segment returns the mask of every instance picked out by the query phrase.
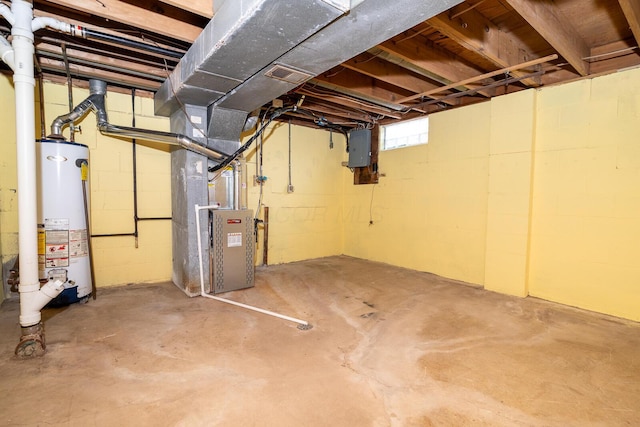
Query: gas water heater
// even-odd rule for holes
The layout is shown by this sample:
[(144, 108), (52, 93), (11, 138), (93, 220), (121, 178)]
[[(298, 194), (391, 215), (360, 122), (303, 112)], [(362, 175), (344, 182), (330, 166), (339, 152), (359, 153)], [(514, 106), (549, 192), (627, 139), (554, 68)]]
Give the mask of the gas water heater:
[(92, 293), (91, 270), (89, 255), (89, 240), (85, 209), (88, 204), (87, 173), (89, 150), (86, 145), (59, 140), (44, 139), (37, 141), (38, 195), (38, 237), (39, 277), (42, 282), (58, 279), (64, 283), (64, 291), (48, 304), (52, 306), (60, 306), (87, 300)]

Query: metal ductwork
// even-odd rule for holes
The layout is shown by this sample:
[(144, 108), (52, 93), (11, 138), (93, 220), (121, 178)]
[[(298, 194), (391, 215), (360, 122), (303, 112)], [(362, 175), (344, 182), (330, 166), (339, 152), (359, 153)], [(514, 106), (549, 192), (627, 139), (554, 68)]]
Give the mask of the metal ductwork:
[(226, 159), (228, 155), (201, 145), (197, 141), (182, 134), (114, 125), (109, 123), (105, 105), (105, 96), (107, 89), (106, 82), (98, 80), (90, 80), (89, 85), (90, 95), (70, 112), (56, 118), (52, 123), (50, 139), (64, 139), (62, 132), (63, 127), (78, 120), (90, 111), (95, 111), (97, 118), (97, 126), (100, 132), (106, 135), (141, 139), (180, 146), (186, 149), (203, 155), (212, 160), (220, 161)]
[(168, 116), (186, 104), (208, 107), (208, 137), (214, 140), (238, 140), (248, 113), (314, 77), (383, 41), (458, 4), (462, 0), (400, 0), (391, 2), (386, 0), (254, 0), (248, 2), (224, 1), (210, 22), (167, 80), (163, 84), (155, 96), (155, 114)]
[[(155, 114), (170, 117), (171, 130), (192, 136), (208, 147), (224, 152), (239, 154), (251, 144), (251, 139), (240, 146), (241, 130), (246, 129), (248, 114), (317, 75), (461, 2), (456, 0), (216, 0), (215, 15), (155, 95)], [(172, 152), (171, 172), (172, 182), (173, 282), (189, 296), (200, 295), (200, 273), (209, 278), (209, 264), (205, 262), (201, 273), (196, 259), (199, 252), (209, 257), (209, 238), (198, 229), (191, 207), (208, 205), (207, 187), (208, 173), (223, 170), (230, 158), (213, 165), (203, 163), (203, 159), (184, 150)], [(199, 220), (206, 221), (206, 212), (197, 212)]]

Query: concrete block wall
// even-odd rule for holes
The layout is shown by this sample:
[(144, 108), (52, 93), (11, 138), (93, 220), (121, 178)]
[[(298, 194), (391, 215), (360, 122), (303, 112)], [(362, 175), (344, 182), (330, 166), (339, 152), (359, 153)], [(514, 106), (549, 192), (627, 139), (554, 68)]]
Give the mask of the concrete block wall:
[[(330, 132), (295, 126), (291, 126), (291, 156), (293, 193), (287, 193), (289, 178), (289, 131), (287, 123), (274, 123), (264, 132), (263, 147), (263, 174), (268, 177), (263, 187), (262, 205), (269, 207), (269, 235), (268, 264), (276, 264), (340, 254), (343, 252), (343, 231), (342, 227), (343, 213), (343, 178), (346, 169), (340, 163), (346, 159), (345, 140), (341, 134), (333, 133), (334, 149), (329, 148)], [(258, 205), (260, 187), (254, 184), (257, 158), (256, 145), (247, 152), (248, 198), (248, 208), (255, 211)], [(263, 253), (263, 234), (260, 230), (257, 243), (256, 263), (261, 265)]]
[(9, 269), (13, 267), (18, 251), (18, 220), (17, 211), (18, 207), (17, 188), (16, 148), (14, 94), (11, 78), (0, 74), (0, 103), (3, 107), (0, 117), (0, 129), (2, 129), (2, 138), (0, 138), (0, 264), (2, 283), (0, 287), (0, 302), (8, 292), (5, 284), (9, 273)]
[[(130, 233), (134, 231), (133, 211), (132, 144), (127, 140), (102, 136), (97, 131), (94, 113), (90, 113), (77, 124), (81, 126), (81, 132), (76, 132), (76, 142), (90, 146), (90, 168), (91, 225), (93, 234)], [(129, 283), (171, 280), (171, 226), (170, 221), (139, 222), (138, 249), (133, 237), (112, 237), (94, 238), (93, 243), (96, 281), (98, 286), (119, 285)], [(2, 158), (0, 162), (0, 191), (2, 195), (0, 203), (0, 241), (3, 264), (8, 263), (18, 253), (17, 236), (18, 217), (16, 192), (14, 95), (10, 76), (1, 75), (0, 80), (0, 100), (6, 107), (0, 121), (6, 137), (0, 143)], [(140, 217), (171, 217), (169, 153), (167, 146), (138, 140), (137, 152), (138, 162), (138, 204)], [(44, 83), (46, 134), (50, 132), (49, 125), (54, 118), (68, 111), (67, 86), (58, 84)], [(132, 100), (129, 94), (109, 92), (107, 96), (107, 109), (111, 123), (129, 126), (132, 122)], [(168, 131), (169, 126), (168, 119), (153, 116), (153, 100), (149, 98), (135, 97), (136, 126)], [(74, 104), (79, 103), (88, 96), (88, 89), (73, 88)], [(36, 135), (40, 136), (38, 104), (36, 110), (37, 129)], [(67, 127), (64, 132), (68, 138), (69, 132)]]
[(348, 216), (344, 224), (345, 254), (430, 272), (482, 286), (489, 290), (519, 296), (530, 295), (565, 304), (638, 321), (640, 317), (640, 146), (640, 68), (598, 77), (494, 98), (490, 102), (430, 115), (430, 139), (429, 144), (380, 153), (379, 169), (386, 174), (377, 186), (352, 186), (348, 176), (345, 180), (345, 212), (358, 212), (371, 204), (375, 224), (369, 225), (367, 215)]
[(535, 132), (536, 137), (534, 178), (532, 199), (533, 206), (529, 295), (640, 321), (640, 172), (640, 68), (545, 89), (538, 92)]
[[(351, 172), (340, 165), (346, 158), (343, 138), (334, 133), (334, 150), (329, 150), (329, 132), (292, 126), (292, 182), (296, 191), (288, 194), (288, 124), (273, 124), (265, 134), (263, 204), (270, 207), (269, 264), (275, 264), (331, 255), (344, 254), (430, 272), (482, 286), (490, 290), (518, 296), (530, 295), (624, 318), (640, 320), (640, 191), (640, 69), (634, 69), (595, 78), (502, 96), (485, 103), (430, 115), (430, 144), (380, 153), (381, 184), (353, 186)], [(90, 115), (81, 123), (83, 131), (76, 139), (91, 148), (92, 222), (95, 233), (132, 231), (131, 143), (96, 134), (94, 117)], [(131, 237), (95, 239), (98, 286), (171, 279), (171, 227), (169, 221), (141, 223), (138, 250)], [(0, 143), (0, 245), (3, 264), (17, 254), (17, 215), (15, 203), (15, 155), (12, 107), (0, 118), (6, 137)], [(170, 156), (166, 149), (147, 143), (139, 148), (140, 216), (170, 216)], [(112, 123), (131, 124), (131, 97), (125, 94), (109, 93), (107, 103)], [(47, 123), (67, 110), (65, 85), (45, 85)], [(136, 99), (137, 126), (168, 130), (168, 120), (154, 117), (151, 99)], [(249, 208), (256, 209), (260, 187), (252, 183), (256, 170), (255, 146), (248, 154)], [(11, 107), (14, 100), (9, 78), (0, 78), (0, 100)], [(260, 233), (256, 257), (258, 265), (262, 259), (262, 237)], [(82, 89), (73, 89), (77, 103), (88, 94)]]

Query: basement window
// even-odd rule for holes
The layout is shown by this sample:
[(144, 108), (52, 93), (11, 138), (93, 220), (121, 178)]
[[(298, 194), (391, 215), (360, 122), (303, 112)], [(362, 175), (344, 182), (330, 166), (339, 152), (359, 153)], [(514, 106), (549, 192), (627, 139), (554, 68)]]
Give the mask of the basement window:
[(429, 127), (428, 116), (416, 119), (388, 125), (380, 126), (380, 145), (384, 151), (386, 150), (428, 143), (428, 131)]

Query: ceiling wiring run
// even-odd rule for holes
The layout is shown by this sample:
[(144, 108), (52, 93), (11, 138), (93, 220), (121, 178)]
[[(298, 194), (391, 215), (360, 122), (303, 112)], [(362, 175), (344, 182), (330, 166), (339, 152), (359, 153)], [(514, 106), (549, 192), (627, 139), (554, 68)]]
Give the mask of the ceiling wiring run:
[(321, 128), (331, 129), (341, 133), (345, 136), (348, 146), (348, 133), (346, 129), (325, 119), (324, 117), (318, 116), (314, 112), (295, 106), (285, 107), (274, 110), (269, 116), (267, 120), (262, 122), (253, 135), (242, 145), (233, 153), (216, 165), (209, 167), (209, 172), (215, 172), (227, 166), (248, 149), (263, 133), (271, 123), (271, 122), (285, 114), (291, 112), (296, 112), (312, 118), (315, 125)]

